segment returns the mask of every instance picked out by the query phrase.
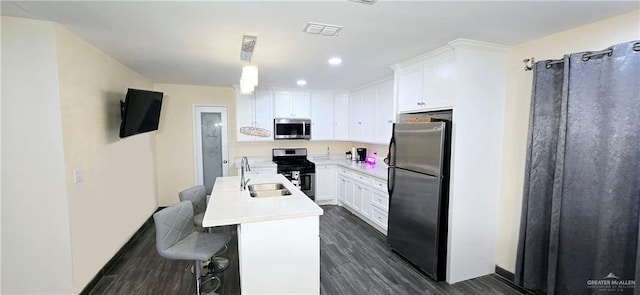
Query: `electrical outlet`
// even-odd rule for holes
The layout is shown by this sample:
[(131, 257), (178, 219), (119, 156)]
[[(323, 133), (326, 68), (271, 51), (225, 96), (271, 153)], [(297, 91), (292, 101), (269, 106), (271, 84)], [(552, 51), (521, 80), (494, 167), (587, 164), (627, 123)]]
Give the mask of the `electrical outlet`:
[(83, 181), (84, 177), (83, 175), (83, 171), (81, 170), (74, 170), (74, 180), (76, 184), (77, 184)]

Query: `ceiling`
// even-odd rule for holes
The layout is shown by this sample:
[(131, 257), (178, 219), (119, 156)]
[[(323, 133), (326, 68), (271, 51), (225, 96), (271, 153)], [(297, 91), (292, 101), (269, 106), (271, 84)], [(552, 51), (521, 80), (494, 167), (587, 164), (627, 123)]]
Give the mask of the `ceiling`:
[[(296, 87), (296, 79), (307, 79), (307, 88), (330, 90), (350, 90), (372, 81), (390, 77), (393, 73), (389, 66), (439, 47), (456, 38), (465, 38), (508, 45), (513, 45), (634, 10), (640, 9), (640, 2), (590, 1), (545, 2), (541, 1), (470, 2), (444, 1), (380, 1), (372, 6), (343, 0), (339, 1), (233, 1), (193, 2), (189, 1), (155, 2), (1, 1), (1, 15), (41, 19), (57, 22), (153, 82), (218, 86), (238, 85), (241, 69), (240, 50), (242, 35), (246, 33), (257, 33), (258, 38), (252, 60), (259, 68), (260, 86)], [(339, 25), (345, 27), (338, 36), (332, 37), (307, 34), (301, 31), (308, 21)], [(331, 66), (326, 62), (332, 55), (343, 58), (343, 65)]]

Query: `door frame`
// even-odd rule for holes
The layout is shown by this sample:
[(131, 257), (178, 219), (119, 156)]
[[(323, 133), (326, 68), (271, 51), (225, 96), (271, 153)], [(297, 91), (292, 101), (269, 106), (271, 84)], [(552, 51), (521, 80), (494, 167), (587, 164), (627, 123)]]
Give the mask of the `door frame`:
[(203, 112), (217, 112), (221, 113), (221, 120), (223, 125), (221, 138), (223, 167), (222, 168), (222, 176), (227, 176), (229, 173), (229, 142), (228, 131), (229, 127), (228, 120), (228, 111), (229, 107), (225, 105), (195, 104), (192, 106), (193, 128), (193, 138), (194, 160), (194, 180), (196, 185), (204, 184), (203, 176), (202, 155), (201, 120), (200, 114)]

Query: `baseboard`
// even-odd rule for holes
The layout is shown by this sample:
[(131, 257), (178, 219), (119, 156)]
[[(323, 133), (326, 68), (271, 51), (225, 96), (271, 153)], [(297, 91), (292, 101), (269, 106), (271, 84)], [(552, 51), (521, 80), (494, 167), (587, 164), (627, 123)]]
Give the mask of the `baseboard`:
[(514, 273), (512, 273), (507, 270), (496, 265), (495, 268), (495, 273), (512, 282), (514, 281), (515, 277)]
[(516, 284), (515, 285), (514, 279), (515, 281), (515, 275), (509, 271), (496, 265), (495, 268), (495, 272), (498, 276), (500, 280), (506, 284), (508, 284), (511, 288), (515, 289), (523, 294), (534, 294), (534, 292), (530, 290), (524, 288)]
[[(87, 285), (83, 289), (80, 293), (80, 295), (88, 295), (99, 282), (102, 277), (121, 259), (125, 252), (127, 252), (139, 238), (142, 234), (148, 227), (153, 225), (153, 216), (150, 216), (143, 224), (133, 235), (130, 240), (126, 242), (119, 251), (104, 265)], [(166, 208), (167, 207), (158, 207), (154, 213)]]

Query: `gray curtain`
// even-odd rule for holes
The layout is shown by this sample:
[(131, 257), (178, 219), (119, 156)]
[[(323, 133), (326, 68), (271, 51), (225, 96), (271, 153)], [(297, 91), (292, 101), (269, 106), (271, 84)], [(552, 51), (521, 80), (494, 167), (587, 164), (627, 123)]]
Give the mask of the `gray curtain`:
[[(640, 294), (639, 218), (640, 206), (640, 40), (612, 46), (605, 54), (593, 55), (589, 52), (571, 54), (558, 61), (543, 61), (535, 63), (523, 201), (515, 281), (524, 288), (541, 290), (553, 294)], [(639, 283), (634, 289), (633, 280)]]

